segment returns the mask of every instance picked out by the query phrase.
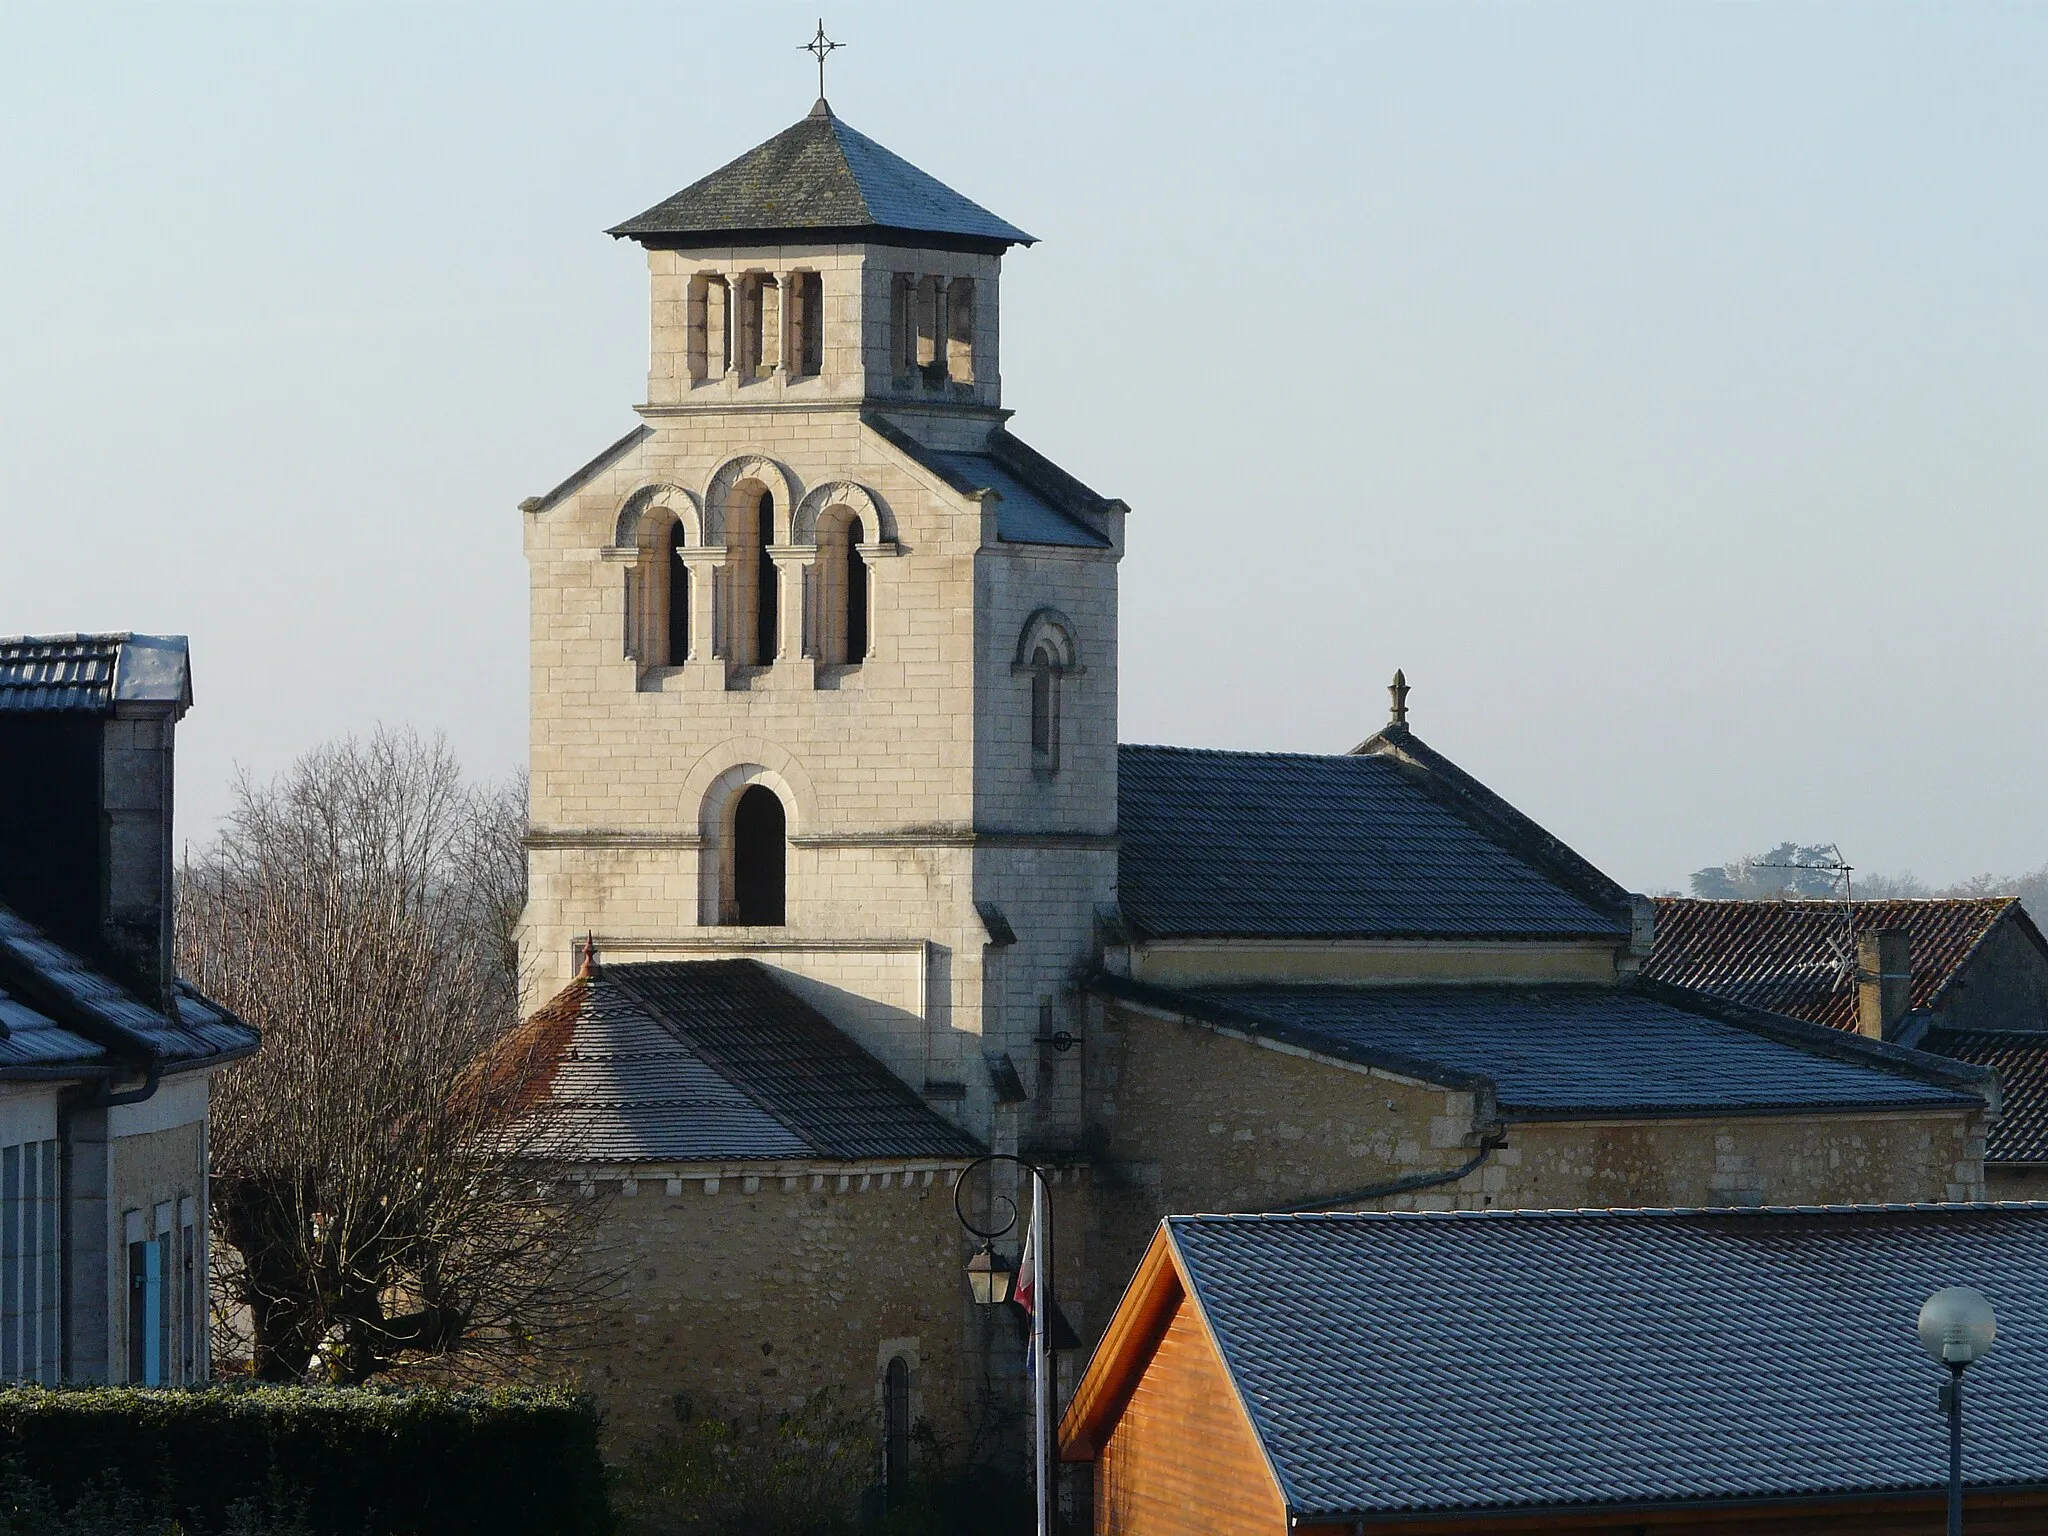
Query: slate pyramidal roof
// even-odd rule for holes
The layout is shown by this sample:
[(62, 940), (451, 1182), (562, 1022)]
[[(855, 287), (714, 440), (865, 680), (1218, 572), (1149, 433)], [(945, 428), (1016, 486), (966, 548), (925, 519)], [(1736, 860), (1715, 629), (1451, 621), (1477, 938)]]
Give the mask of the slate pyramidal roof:
[(999, 252), (1013, 244), (1031, 245), (1035, 239), (836, 118), (822, 97), (807, 117), (724, 166), (607, 232), (654, 248), (679, 249), (770, 242), (793, 234), (814, 241), (863, 240)]

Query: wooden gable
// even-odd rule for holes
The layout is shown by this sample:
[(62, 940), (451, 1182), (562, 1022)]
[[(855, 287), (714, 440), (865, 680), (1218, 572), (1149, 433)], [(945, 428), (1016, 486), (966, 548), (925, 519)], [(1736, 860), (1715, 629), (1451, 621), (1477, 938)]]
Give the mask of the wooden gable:
[(1061, 1427), (1061, 1459), (1094, 1462), (1094, 1533), (1101, 1536), (1279, 1536), (1287, 1530), (1287, 1507), (1216, 1344), (1190, 1295), (1163, 1230), (1156, 1235), (1080, 1383)]

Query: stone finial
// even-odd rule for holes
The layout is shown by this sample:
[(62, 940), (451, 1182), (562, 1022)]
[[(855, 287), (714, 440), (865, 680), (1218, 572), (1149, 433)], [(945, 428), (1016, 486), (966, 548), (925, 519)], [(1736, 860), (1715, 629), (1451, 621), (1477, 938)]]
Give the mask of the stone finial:
[(1388, 690), (1391, 697), (1390, 724), (1405, 727), (1407, 723), (1407, 699), (1410, 689), (1401, 670), (1397, 669)]

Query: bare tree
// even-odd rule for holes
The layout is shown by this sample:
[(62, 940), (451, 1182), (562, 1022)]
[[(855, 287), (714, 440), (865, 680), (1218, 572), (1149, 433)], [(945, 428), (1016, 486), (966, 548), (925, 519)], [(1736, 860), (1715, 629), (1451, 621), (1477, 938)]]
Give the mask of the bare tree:
[(240, 781), (222, 834), (182, 871), (179, 959), (187, 976), (265, 1031), (264, 1049), (217, 1081), (211, 1125), (217, 1268), (225, 1297), (246, 1311), (255, 1374), (276, 1381), (317, 1374), (352, 1383), (416, 1360), (475, 1375), (497, 1374), (588, 1317), (603, 1285), (581, 1257), (598, 1217), (597, 1201), (569, 1194), (551, 1177), (558, 1137), (534, 1078), (547, 1064), (500, 1045), (516, 1018), (516, 921), (523, 896), (523, 797), (513, 786), (473, 791), (445, 741), (383, 731), (319, 747), (270, 784)]

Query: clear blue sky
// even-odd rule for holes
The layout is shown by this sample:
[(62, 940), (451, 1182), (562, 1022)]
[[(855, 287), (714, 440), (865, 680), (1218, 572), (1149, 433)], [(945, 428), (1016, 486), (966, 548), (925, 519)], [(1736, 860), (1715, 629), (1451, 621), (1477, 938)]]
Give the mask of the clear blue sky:
[[(2048, 7), (2036, 5), (945, 5), (836, 4), (830, 96), (847, 121), (1044, 239), (1006, 267), (1004, 383), (1019, 434), (1134, 510), (1123, 577), (1123, 739), (1341, 751), (1384, 719), (1386, 675), (1406, 667), (1418, 731), (1629, 884), (1653, 888), (1777, 839), (1838, 840), (1857, 864), (1942, 879), (2048, 861), (2043, 517), (2048, 495)], [(525, 591), (517, 508), (631, 425), (645, 377), (641, 254), (600, 232), (789, 124), (811, 105), (811, 4), (496, 4), (5, 5), (0, 18), (0, 632), (124, 627), (192, 634), (199, 701), (180, 738), (184, 833), (206, 834), (236, 762), (266, 774), (321, 738), (384, 721), (444, 728), (477, 771), (510, 769), (525, 751)]]

